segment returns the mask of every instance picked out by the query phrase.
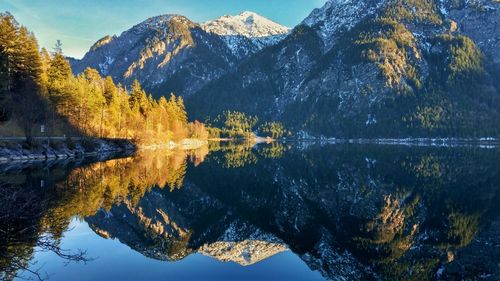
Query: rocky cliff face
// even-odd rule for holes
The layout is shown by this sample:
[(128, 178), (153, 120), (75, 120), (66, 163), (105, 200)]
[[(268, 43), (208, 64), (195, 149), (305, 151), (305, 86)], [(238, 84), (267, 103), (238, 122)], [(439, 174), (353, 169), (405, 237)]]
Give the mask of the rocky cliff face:
[(167, 95), (173, 91), (186, 96), (198, 90), (207, 82), (219, 77), (235, 64), (236, 59), (220, 38), (206, 32), (197, 24), (182, 16), (170, 15), (165, 15), (149, 19), (137, 25), (118, 36), (108, 36), (95, 43), (83, 59), (72, 63), (74, 73), (80, 73), (87, 67), (95, 68), (103, 75), (110, 75), (115, 81), (128, 85), (135, 79), (139, 80), (148, 90)]
[(459, 3), (442, 1), (376, 0), (355, 0), (349, 1), (331, 0), (323, 7), (314, 11), (281, 42), (254, 55), (234, 71), (209, 84), (187, 101), (188, 109), (198, 117), (217, 114), (226, 109), (238, 110), (270, 119), (283, 121), (293, 129), (318, 136), (349, 137), (399, 137), (432, 135), (463, 136), (499, 135), (499, 129), (495, 122), (500, 116), (498, 111), (500, 88), (495, 78), (498, 74), (498, 23), (500, 3), (489, 0)]
[(498, 68), (500, 67), (500, 36), (499, 32), (500, 22), (500, 7), (498, 1), (479, 0), (475, 1), (444, 1), (439, 2), (440, 11), (450, 20), (450, 29), (455, 32), (460, 32), (471, 38), (476, 44), (487, 56), (490, 61)]
[(235, 17), (226, 16), (214, 21), (200, 25), (191, 21), (185, 17), (177, 15), (164, 15), (151, 18), (139, 24), (124, 32), (119, 36), (107, 36), (95, 43), (81, 60), (70, 59), (74, 73), (80, 73), (87, 67), (95, 68), (103, 75), (109, 75), (116, 81), (127, 85), (137, 78), (145, 88), (154, 92), (156, 96), (167, 95), (174, 92), (185, 97), (197, 91), (208, 82), (218, 78), (238, 64), (238, 62), (266, 46), (273, 44), (281, 39), (289, 30), (256, 14), (247, 12)]

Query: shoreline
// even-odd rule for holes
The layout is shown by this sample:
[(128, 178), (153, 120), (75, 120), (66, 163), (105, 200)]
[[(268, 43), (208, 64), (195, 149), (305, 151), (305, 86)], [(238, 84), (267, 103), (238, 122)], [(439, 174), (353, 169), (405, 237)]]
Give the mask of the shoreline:
[(82, 159), (88, 157), (97, 157), (103, 155), (110, 155), (116, 153), (130, 153), (135, 151), (136, 147), (131, 141), (122, 139), (80, 139), (50, 141), (50, 144), (44, 143), (35, 144), (29, 147), (24, 141), (14, 140), (7, 140), (1, 141), (0, 148), (0, 163), (17, 162), (41, 162), (55, 160), (63, 160)]
[(192, 139), (183, 139), (178, 142), (170, 141), (167, 143), (161, 144), (139, 145), (137, 148), (138, 151), (143, 150), (154, 150), (159, 149), (176, 150), (174, 149), (183, 150), (193, 150), (201, 148), (204, 146), (208, 145), (209, 141), (210, 140)]
[(442, 148), (449, 147), (472, 147), (492, 149), (495, 148), (500, 147), (500, 139), (492, 138), (380, 138), (366, 139), (362, 138), (352, 139), (318, 138), (303, 138), (301, 139), (282, 139), (276, 140), (277, 142), (292, 143), (308, 143), (331, 144), (347, 145), (351, 144), (356, 145), (381, 145), (396, 146), (419, 147), (438, 147)]
[[(211, 142), (232, 142), (238, 140), (226, 139), (209, 139), (205, 140), (195, 139), (184, 139), (177, 142), (172, 141), (162, 144), (140, 145), (135, 145), (132, 141), (123, 139), (85, 139), (77, 138), (70, 141), (64, 140), (55, 140), (48, 144), (38, 144), (31, 147), (26, 147), (25, 141), (15, 140), (6, 140), (0, 141), (0, 164), (12, 162), (41, 162), (53, 160), (76, 160), (88, 157), (99, 157), (119, 153), (130, 154), (142, 150), (154, 150), (158, 149), (179, 150), (194, 150), (206, 146)], [(277, 142), (300, 143), (345, 144), (364, 144), (387, 145), (418, 146), (449, 147), (456, 147), (473, 146), (483, 148), (495, 148), (500, 146), (500, 140), (491, 137), (485, 138), (378, 138), (368, 139), (362, 138), (352, 139), (318, 138), (276, 139), (258, 137), (249, 140), (256, 144)]]
[(209, 139), (208, 141), (230, 142), (247, 141), (253, 142), (255, 144), (269, 144), (274, 142), (289, 143), (310, 143), (333, 144), (365, 144), (388, 145), (421, 146), (451, 147), (470, 146), (474, 146), (486, 148), (500, 147), (500, 139), (492, 137), (473, 138), (443, 137), (415, 137), (393, 138), (333, 138), (319, 137), (285, 138), (276, 139), (256, 136), (258, 137), (247, 139), (232, 139), (228, 138), (218, 139)]
[(17, 139), (0, 141), (0, 164), (11, 163), (34, 162), (42, 162), (60, 160), (78, 160), (90, 157), (104, 157), (115, 154), (133, 154), (141, 150), (154, 150), (158, 149), (179, 150), (194, 150), (202, 147), (208, 145), (208, 140), (191, 139), (184, 139), (177, 142), (171, 141), (164, 144), (138, 145), (129, 140), (123, 139), (87, 139), (75, 138), (69, 142), (66, 140), (59, 140), (51, 141), (50, 145), (46, 143), (35, 144), (31, 147), (27, 147), (27, 145), (24, 141)]

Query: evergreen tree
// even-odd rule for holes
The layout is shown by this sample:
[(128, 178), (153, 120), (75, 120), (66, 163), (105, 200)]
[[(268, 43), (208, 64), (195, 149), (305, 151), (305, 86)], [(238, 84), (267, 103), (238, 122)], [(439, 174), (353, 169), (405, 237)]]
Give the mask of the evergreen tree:
[[(56, 43), (57, 51), (53, 53), (52, 59), (46, 50), (42, 52), (42, 60), (43, 64), (46, 68), (45, 79), (42, 75), (42, 80), (46, 79), (48, 96), (58, 114), (65, 116), (68, 120), (72, 118), (76, 118), (78, 114), (78, 106), (79, 104), (76, 93), (78, 93), (74, 78), (69, 64), (63, 55), (60, 46), (60, 42)], [(67, 123), (65, 121), (63, 126), (66, 133), (69, 137), (71, 135), (72, 127)], [(55, 122), (53, 115), (52, 117), (52, 122)]]
[(9, 108), (9, 104), (8, 87), (10, 82), (10, 78), (8, 74), (8, 61), (7, 56), (4, 52), (2, 46), (0, 46), (0, 122), (4, 122), (8, 120), (10, 113)]
[(143, 96), (144, 95), (143, 92), (142, 88), (138, 80), (134, 80), (131, 89), (129, 99), (129, 104), (131, 109), (134, 109), (135, 107), (139, 108), (140, 103), (141, 104)]
[(43, 47), (40, 53), (41, 63), (41, 76), (40, 74), (42, 90), (45, 96), (47, 94), (48, 78), (48, 70), (50, 66), (51, 61), (51, 57), (48, 51), (44, 48)]
[(178, 120), (182, 123), (187, 123), (187, 115), (185, 107), (183, 98), (180, 96), (178, 96), (176, 100), (176, 104), (178, 108)]
[(8, 79), (6, 79), (6, 88), (10, 90), (10, 77), (13, 71), (15, 59), (14, 53), (16, 52), (17, 45), (17, 34), (18, 24), (10, 13), (2, 13), (0, 16), (0, 41), (1, 51), (4, 57), (5, 63), (4, 75), (8, 76)]
[(41, 81), (42, 63), (40, 55), (37, 41), (33, 34), (30, 33), (25, 27), (21, 27), (18, 34), (18, 46), (15, 53), (15, 59), (16, 71), (20, 80), (25, 80), (29, 79), (36, 83), (40, 85)]
[(63, 53), (62, 46), (62, 42), (59, 40), (57, 40), (53, 49), (55, 54), (59, 54), (62, 55)]
[[(55, 52), (49, 62), (45, 61), (47, 69), (46, 75), (48, 96), (50, 100), (53, 104), (57, 113), (67, 118), (67, 120), (76, 118), (79, 112), (78, 110), (79, 102), (77, 97), (78, 89), (69, 64), (62, 54), (61, 52)], [(69, 123), (64, 122), (64, 128), (66, 135), (70, 136), (72, 131), (73, 131)], [(41, 57), (46, 59), (47, 59), (46, 55)]]
[(2, 103), (1, 118), (7, 120), (9, 110), (14, 113), (22, 128), (28, 142), (32, 142), (32, 135), (33, 127), (39, 122), (43, 120), (44, 112), (46, 105), (40, 95), (42, 65), (36, 38), (25, 27), (19, 26), (11, 14), (0, 14), (0, 28), (1, 66), (1, 95), (0, 102)]
[(134, 81), (129, 92), (121, 85), (115, 85), (111, 77), (104, 78), (94, 69), (88, 68), (81, 74), (75, 77), (68, 62), (63, 55), (61, 42), (57, 41), (53, 54), (44, 49), (39, 52), (37, 40), (26, 28), (19, 25), (10, 14), (0, 14), (0, 121), (7, 121), (11, 111), (16, 125), (22, 128), (28, 141), (32, 141), (34, 126), (50, 120), (50, 133), (62, 130), (69, 138), (75, 134), (91, 137), (118, 137), (132, 138), (140, 142), (165, 142), (173, 138), (180, 139), (190, 136), (204, 137), (204, 126), (199, 123), (188, 124), (183, 99), (171, 95), (170, 100), (163, 98), (158, 101), (144, 91), (138, 81)]
[(69, 63), (61, 53), (55, 53), (50, 63), (48, 70), (47, 76), (49, 85), (53, 85), (56, 84), (61, 83), (68, 80), (72, 76), (72, 72)]
[(104, 83), (104, 97), (106, 98), (106, 102), (109, 106), (115, 97), (116, 99), (116, 96), (118, 92), (117, 88), (113, 81), (113, 79), (109, 76), (105, 78)]

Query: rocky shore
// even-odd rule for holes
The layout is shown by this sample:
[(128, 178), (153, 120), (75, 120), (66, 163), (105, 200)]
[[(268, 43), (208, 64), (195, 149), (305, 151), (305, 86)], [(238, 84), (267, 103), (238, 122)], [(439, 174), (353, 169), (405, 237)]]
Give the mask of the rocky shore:
[(136, 146), (129, 140), (113, 139), (74, 139), (72, 140), (61, 140), (46, 142), (40, 142), (30, 145), (25, 142), (19, 141), (4, 141), (0, 142), (0, 163), (13, 162), (36, 161), (43, 161), (61, 159), (78, 159), (90, 156), (97, 156), (123, 152), (132, 152), (136, 150)]

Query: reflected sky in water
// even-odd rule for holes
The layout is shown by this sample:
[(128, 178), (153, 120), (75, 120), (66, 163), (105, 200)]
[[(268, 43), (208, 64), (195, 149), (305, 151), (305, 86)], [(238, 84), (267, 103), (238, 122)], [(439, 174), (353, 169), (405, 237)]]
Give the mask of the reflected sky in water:
[(88, 255), (95, 260), (84, 264), (67, 263), (56, 255), (50, 252), (44, 252), (36, 255), (35, 260), (38, 260), (40, 265), (44, 264), (43, 270), (51, 275), (49, 280), (201, 280), (309, 280), (325, 280), (319, 272), (312, 272), (301, 259), (289, 251), (278, 254), (261, 262), (247, 267), (243, 267), (236, 263), (226, 262), (220, 262), (215, 259), (199, 254), (191, 255), (180, 261), (174, 263), (170, 263), (147, 258), (116, 240), (102, 238), (98, 236), (88, 227), (87, 223), (74, 220), (70, 226), (71, 230), (66, 233), (61, 246), (68, 249), (89, 248)]
[(98, 162), (91, 159), (77, 163), (53, 163), (49, 165), (0, 167), (1, 230), (6, 234), (0, 242), (0, 270), (5, 278), (47, 276), (52, 280), (326, 280), (453, 280), (481, 278), (485, 280), (500, 280), (500, 156), (496, 148), (462, 147), (450, 148), (300, 143), (245, 144), (214, 143), (194, 151), (141, 151), (137, 155)]

